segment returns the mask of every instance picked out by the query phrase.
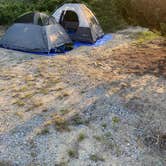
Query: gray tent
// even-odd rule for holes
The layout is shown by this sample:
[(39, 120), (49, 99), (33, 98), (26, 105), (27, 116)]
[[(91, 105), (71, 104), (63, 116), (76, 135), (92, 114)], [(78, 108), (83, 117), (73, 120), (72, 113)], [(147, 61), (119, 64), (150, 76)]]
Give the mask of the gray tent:
[(30, 13), (23, 15), (17, 19), (13, 25), (8, 29), (6, 33), (3, 37), (0, 42), (0, 45), (5, 48), (13, 49), (18, 50), (32, 52), (43, 52), (58, 51), (65, 46), (71, 45), (72, 41), (71, 42), (70, 38), (61, 25), (55, 21), (55, 20), (52, 16), (50, 17), (44, 14), (35, 12), (36, 13)]
[(80, 41), (93, 43), (97, 41), (96, 40), (104, 35), (103, 31), (97, 19), (91, 11), (91, 10), (87, 8), (84, 4), (80, 4), (68, 3), (69, 4), (64, 4), (63, 6), (56, 10), (54, 14), (52, 15), (55, 17), (56, 21), (60, 23), (70, 35), (71, 38), (76, 41)]

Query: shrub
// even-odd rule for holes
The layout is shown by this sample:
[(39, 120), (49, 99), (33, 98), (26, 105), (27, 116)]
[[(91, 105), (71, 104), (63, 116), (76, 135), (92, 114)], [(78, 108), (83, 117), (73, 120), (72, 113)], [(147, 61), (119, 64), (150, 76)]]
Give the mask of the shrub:
[(97, 16), (102, 26), (105, 31), (114, 31), (117, 29), (124, 27), (126, 24), (124, 20), (120, 14), (118, 14), (118, 11), (116, 7), (116, 3), (114, 3), (118, 0), (90, 0), (92, 1), (84, 0), (65, 0), (67, 1), (61, 0), (19, 0), (21, 1), (15, 0), (0, 0), (2, 1), (0, 5), (0, 24), (10, 24), (20, 15), (26, 12), (31, 11), (38, 11), (45, 12), (49, 14), (53, 13), (56, 8), (63, 3), (70, 2), (76, 2), (85, 3), (88, 7), (92, 9)]
[(74, 2), (85, 3), (95, 13), (99, 20), (104, 30), (110, 32), (124, 27), (128, 24), (126, 22), (133, 25), (139, 25), (162, 31), (163, 34), (165, 34), (165, 28), (166, 16), (165, 18), (166, 12), (166, 0), (160, 0), (159, 1), (153, 0), (116, 0), (86, 0), (0, 0), (0, 24), (10, 24), (15, 18), (24, 13), (30, 11), (38, 11), (45, 12), (49, 14), (53, 13), (56, 8), (62, 4), (68, 2)]

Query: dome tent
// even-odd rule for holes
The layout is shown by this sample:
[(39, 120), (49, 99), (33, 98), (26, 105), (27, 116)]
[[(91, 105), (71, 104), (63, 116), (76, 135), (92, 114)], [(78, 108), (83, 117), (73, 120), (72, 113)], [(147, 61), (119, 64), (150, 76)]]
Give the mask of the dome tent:
[(60, 23), (65, 29), (69, 34), (72, 40), (77, 41), (94, 43), (98, 39), (104, 35), (103, 31), (97, 19), (91, 11), (91, 10), (87, 8), (84, 4), (72, 3), (67, 3), (57, 9), (53, 15), (55, 17), (56, 21)]
[(35, 13), (30, 12), (23, 15), (18, 18), (11, 27), (10, 26), (6, 33), (2, 38), (0, 42), (0, 46), (6, 48), (24, 51), (31, 52), (43, 52), (48, 53), (52, 51), (59, 52), (61, 49), (65, 47), (66, 49), (69, 44), (71, 46), (72, 41), (61, 25), (58, 23), (56, 21), (52, 16), (50, 17), (45, 14), (34, 12)]

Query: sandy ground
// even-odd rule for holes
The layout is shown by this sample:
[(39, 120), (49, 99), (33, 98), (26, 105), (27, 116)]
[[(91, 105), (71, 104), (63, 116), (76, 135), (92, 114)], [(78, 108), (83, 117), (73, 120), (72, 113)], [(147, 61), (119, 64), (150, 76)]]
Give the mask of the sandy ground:
[(136, 33), (141, 29), (133, 28), (114, 34), (114, 40), (105, 45), (97, 48), (83, 47), (63, 55), (52, 57), (39, 57), (14, 51), (0, 49), (0, 65), (0, 141), (0, 165), (25, 166), (69, 166), (160, 166), (166, 166), (166, 160), (166, 88), (166, 42), (162, 39), (157, 39), (144, 44), (132, 43), (131, 34)]

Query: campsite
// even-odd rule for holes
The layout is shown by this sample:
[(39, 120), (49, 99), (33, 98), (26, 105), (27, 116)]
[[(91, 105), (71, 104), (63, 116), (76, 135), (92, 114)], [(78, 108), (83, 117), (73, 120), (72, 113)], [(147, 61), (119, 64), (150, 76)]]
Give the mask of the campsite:
[[(151, 4), (149, 0), (144, 1), (145, 8), (141, 6), (142, 1), (138, 4), (134, 1), (124, 0), (122, 9), (119, 0), (75, 1), (66, 1), (46, 0), (36, 1), (0, 0), (0, 166), (134, 166), (166, 166), (166, 160), (166, 45), (165, 32), (166, 14), (163, 0), (158, 3)], [(16, 9), (14, 13), (10, 15), (11, 6)], [(158, 12), (157, 14), (151, 13), (151, 9)], [(131, 2), (129, 6), (125, 6), (125, 2)], [(9, 14), (4, 13), (5, 6)], [(123, 11), (128, 7), (128, 12)], [(139, 13), (144, 20), (140, 19)], [(152, 21), (147, 21), (150, 17)], [(134, 14), (130, 15), (133, 10)]]

